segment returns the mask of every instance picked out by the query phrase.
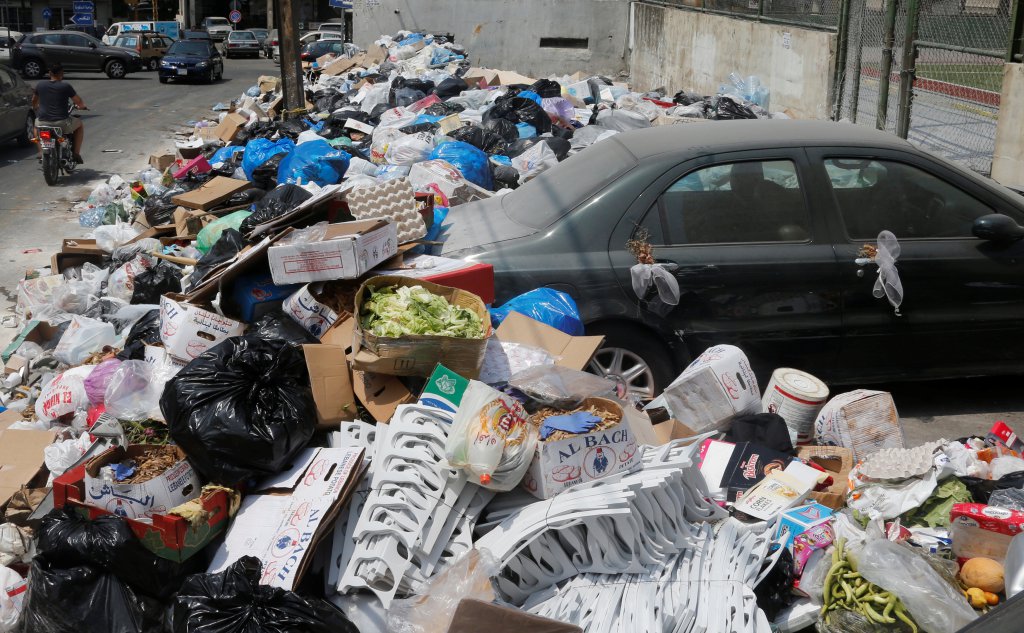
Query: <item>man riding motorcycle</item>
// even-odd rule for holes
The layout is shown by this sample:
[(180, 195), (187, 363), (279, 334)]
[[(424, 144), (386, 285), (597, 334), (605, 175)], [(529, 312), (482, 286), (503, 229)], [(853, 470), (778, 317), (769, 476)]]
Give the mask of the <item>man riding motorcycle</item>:
[(40, 81), (34, 89), (32, 106), (36, 113), (36, 125), (60, 128), (65, 135), (72, 135), (73, 158), (78, 165), (84, 162), (80, 154), (84, 138), (84, 128), (79, 118), (70, 116), (68, 104), (70, 100), (80, 111), (88, 109), (71, 85), (63, 81), (63, 69), (60, 63), (53, 63), (48, 66), (49, 79)]

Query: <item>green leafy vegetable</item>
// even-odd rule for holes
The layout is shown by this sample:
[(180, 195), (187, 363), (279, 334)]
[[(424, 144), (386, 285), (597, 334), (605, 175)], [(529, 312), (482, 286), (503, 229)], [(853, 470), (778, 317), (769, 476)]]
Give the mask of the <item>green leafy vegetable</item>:
[(430, 335), (480, 339), (484, 337), (484, 328), (479, 316), (471, 311), (451, 305), (445, 298), (434, 294), (420, 286), (386, 286), (376, 289), (371, 288), (361, 311), (361, 325), (363, 329), (378, 336), (394, 338), (406, 335)]
[(918, 507), (902, 515), (902, 524), (909, 527), (948, 527), (950, 523), (950, 511), (955, 503), (972, 503), (973, 499), (965, 484), (955, 477), (949, 477), (937, 487), (925, 502)]

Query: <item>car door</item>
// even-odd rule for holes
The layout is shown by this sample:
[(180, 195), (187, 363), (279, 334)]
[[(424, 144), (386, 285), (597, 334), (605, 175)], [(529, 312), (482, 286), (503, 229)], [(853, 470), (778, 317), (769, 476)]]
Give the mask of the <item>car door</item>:
[(101, 69), (101, 56), (98, 48), (93, 40), (83, 34), (75, 33), (63, 33), (62, 38), (62, 63), (66, 70), (84, 70), (89, 71)]
[[(836, 243), (844, 310), (844, 337), (840, 355), (840, 367), (859, 378), (939, 377), (1018, 370), (1024, 349), (1024, 241), (1002, 246), (973, 237), (972, 228), (975, 218), (995, 212), (1004, 213), (1020, 223), (1024, 222), (1021, 211), (985, 187), (948, 166), (913, 152), (866, 149), (808, 149), (816, 178), (829, 191), (840, 236)], [(864, 244), (874, 245), (881, 230), (889, 230), (896, 236), (900, 249), (895, 266), (904, 292), (898, 314), (888, 300), (871, 295), (877, 278), (877, 265), (856, 263)]]
[(24, 123), (23, 114), (19, 120), (20, 108), (16, 106), (17, 97), (15, 89), (17, 85), (14, 75), (5, 67), (0, 67), (0, 140), (10, 138), (19, 132)]
[(63, 63), (62, 57), (63, 53), (62, 35), (59, 33), (45, 33), (32, 36), (32, 43), (35, 44), (43, 58), (44, 63), (51, 63), (57, 61)]
[(668, 305), (652, 293), (636, 306), (656, 318), (667, 318), (693, 354), (715, 343), (729, 342), (744, 348), (762, 377), (776, 366), (790, 365), (827, 376), (838, 352), (842, 322), (838, 286), (838, 271), (827, 225), (817, 212), (821, 201), (805, 184), (806, 155), (798, 148), (711, 155), (683, 163), (665, 173), (637, 200), (615, 232), (609, 247), (613, 267), (624, 289), (633, 297), (630, 270), (638, 261), (627, 247), (627, 239), (650, 243), (656, 261), (674, 276), (681, 292), (677, 306)]

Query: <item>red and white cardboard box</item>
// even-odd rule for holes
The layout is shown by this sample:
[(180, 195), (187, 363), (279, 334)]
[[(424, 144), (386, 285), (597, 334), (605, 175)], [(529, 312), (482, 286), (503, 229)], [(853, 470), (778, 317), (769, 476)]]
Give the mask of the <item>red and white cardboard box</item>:
[(492, 265), (464, 260), (427, 255), (405, 255), (403, 268), (382, 270), (379, 274), (402, 276), (425, 280), (442, 285), (461, 289), (479, 296), (485, 304), (492, 304), (495, 299), (494, 269)]
[(397, 254), (398, 238), (396, 225), (381, 219), (339, 223), (328, 225), (326, 236), (322, 241), (292, 244), (276, 244), (267, 249), (273, 283), (280, 285), (339, 279), (355, 279), (381, 263)]
[(1002, 563), (1013, 537), (1024, 532), (1024, 512), (982, 504), (953, 504), (950, 516), (949, 535), (952, 541), (952, 550), (960, 562), (974, 557), (986, 557)]
[(225, 317), (190, 304), (179, 303), (163, 295), (160, 300), (161, 336), (166, 352), (172, 356), (183, 360), (190, 361), (224, 340), (243, 333), (246, 327), (244, 323)]

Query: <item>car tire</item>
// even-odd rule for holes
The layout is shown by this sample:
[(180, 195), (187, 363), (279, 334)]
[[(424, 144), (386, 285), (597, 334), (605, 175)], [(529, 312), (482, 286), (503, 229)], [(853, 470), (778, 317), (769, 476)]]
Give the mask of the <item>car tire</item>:
[(44, 72), (45, 66), (42, 60), (37, 58), (28, 58), (22, 64), (22, 73), (26, 79), (37, 79), (43, 76)]
[(587, 371), (612, 380), (623, 390), (627, 390), (630, 397), (634, 397), (646, 402), (652, 400), (663, 391), (674, 378), (673, 363), (665, 343), (653, 335), (624, 323), (609, 323), (587, 328), (587, 335), (603, 335), (605, 339), (604, 345), (597, 351), (588, 366)]
[(106, 63), (104, 71), (110, 79), (122, 79), (126, 77), (127, 73), (127, 67), (123, 61), (116, 59), (111, 59)]
[(157, 71), (159, 67), (160, 63), (160, 58), (156, 57), (151, 57), (147, 62), (147, 69), (153, 71)]
[(169, 80), (167, 77), (159, 77), (159, 82), (163, 84), (167, 84)]
[(19, 146), (24, 147), (30, 147), (35, 136), (35, 116), (30, 110), (26, 117), (26, 121), (25, 126), (22, 132), (16, 139)]

